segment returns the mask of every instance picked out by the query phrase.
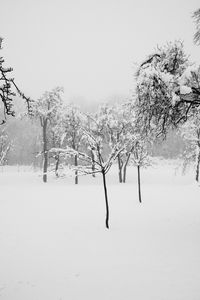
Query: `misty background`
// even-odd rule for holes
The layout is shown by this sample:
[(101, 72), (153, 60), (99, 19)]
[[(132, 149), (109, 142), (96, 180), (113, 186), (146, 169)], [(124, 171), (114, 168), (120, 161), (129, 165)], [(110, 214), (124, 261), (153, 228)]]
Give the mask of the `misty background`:
[[(63, 101), (73, 102), (79, 105), (84, 112), (93, 112), (97, 110), (99, 103), (107, 102), (111, 103), (120, 102), (131, 99), (134, 92), (134, 75), (136, 68), (141, 61), (159, 45), (179, 39), (183, 41), (185, 50), (190, 56), (190, 60), (197, 64), (200, 62), (199, 55), (199, 48), (192, 43), (195, 27), (191, 16), (200, 3), (196, 0), (188, 1), (133, 1), (129, 0), (107, 1), (76, 1), (68, 0), (48, 1), (8, 0), (1, 5), (2, 13), (0, 20), (1, 35), (4, 39), (2, 54), (5, 60), (5, 65), (14, 67), (13, 74), (18, 85), (22, 88), (24, 93), (34, 99), (38, 99), (46, 91), (58, 86), (64, 87)], [(17, 98), (15, 102), (17, 117), (8, 119), (6, 126), (6, 132), (13, 143), (7, 159), (7, 164), (40, 164), (42, 159), (36, 157), (41, 147), (40, 129), (39, 124), (35, 121), (22, 117), (24, 109), (22, 100)], [(185, 146), (178, 132), (171, 132), (165, 142), (159, 141), (152, 150), (150, 154), (169, 158), (179, 157)]]

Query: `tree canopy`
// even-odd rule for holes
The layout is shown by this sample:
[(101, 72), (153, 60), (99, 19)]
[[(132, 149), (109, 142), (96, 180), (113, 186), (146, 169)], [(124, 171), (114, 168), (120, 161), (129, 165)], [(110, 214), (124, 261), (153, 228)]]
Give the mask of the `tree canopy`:
[(180, 123), (185, 122), (192, 108), (200, 105), (200, 87), (195, 84), (191, 78), (195, 78), (195, 72), (190, 61), (184, 51), (183, 44), (180, 40), (173, 43), (169, 43), (163, 47), (158, 47), (155, 52), (148, 56), (146, 60), (140, 64), (136, 74), (136, 108), (138, 121), (143, 127), (144, 133), (155, 129), (158, 134), (166, 134), (169, 128), (176, 126)]
[(200, 43), (200, 9), (197, 9), (193, 14), (193, 18), (195, 22), (196, 26), (196, 31), (194, 35), (194, 42), (199, 45)]

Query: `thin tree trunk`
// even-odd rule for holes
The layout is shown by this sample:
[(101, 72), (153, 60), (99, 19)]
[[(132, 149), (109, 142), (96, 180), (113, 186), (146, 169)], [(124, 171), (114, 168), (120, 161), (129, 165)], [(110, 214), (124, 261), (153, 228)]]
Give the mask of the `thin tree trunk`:
[(127, 165), (125, 164), (123, 168), (123, 183), (127, 182), (126, 181)]
[(123, 183), (127, 182), (126, 181), (127, 167), (130, 157), (130, 152), (127, 157), (126, 161), (124, 165), (123, 172)]
[(142, 202), (141, 195), (141, 189), (140, 174), (140, 167), (138, 164), (137, 168), (138, 174), (138, 188), (139, 202), (141, 203)]
[(56, 177), (59, 177), (58, 172), (59, 164), (60, 160), (60, 156), (58, 155), (56, 155), (56, 162), (55, 171)]
[[(79, 171), (75, 170), (75, 184), (78, 184), (78, 172)], [(78, 157), (79, 156), (75, 155), (75, 159), (74, 164), (75, 162), (75, 167), (78, 166)]]
[(107, 192), (106, 179), (106, 175), (104, 171), (102, 171), (103, 180), (104, 192), (105, 196), (106, 210), (106, 221), (105, 219), (106, 228), (109, 229), (109, 212), (108, 197)]
[(122, 183), (122, 167), (120, 155), (117, 156), (118, 162), (118, 168), (119, 182)]
[(47, 142), (47, 120), (44, 120), (43, 123), (43, 151), (44, 155), (43, 172), (43, 182), (47, 183), (47, 175), (48, 163), (48, 159)]
[(199, 150), (197, 161), (196, 172), (196, 178), (195, 178), (198, 183), (199, 179), (199, 174), (200, 160), (200, 147)]
[(91, 151), (92, 165), (92, 176), (95, 177), (95, 172), (94, 174), (95, 168), (94, 154), (92, 150)]

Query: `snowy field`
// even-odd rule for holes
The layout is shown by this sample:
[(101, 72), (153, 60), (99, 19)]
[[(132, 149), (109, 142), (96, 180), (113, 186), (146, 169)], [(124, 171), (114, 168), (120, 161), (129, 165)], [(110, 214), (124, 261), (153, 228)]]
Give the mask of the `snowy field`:
[(47, 184), (43, 184), (40, 175), (29, 168), (8, 168), (0, 170), (1, 195), (0, 200), (0, 300), (200, 300), (200, 187), (193, 182), (193, 173), (182, 176), (180, 172), (175, 171), (173, 163), (163, 163), (142, 171), (142, 197), (143, 203), (139, 204), (137, 194), (137, 174), (134, 168), (128, 168), (128, 179), (126, 184), (118, 184), (115, 166), (108, 176), (108, 191), (110, 207), (110, 230), (105, 229), (105, 205), (101, 177), (81, 177), (78, 186), (73, 185), (73, 178), (57, 179), (52, 175)]

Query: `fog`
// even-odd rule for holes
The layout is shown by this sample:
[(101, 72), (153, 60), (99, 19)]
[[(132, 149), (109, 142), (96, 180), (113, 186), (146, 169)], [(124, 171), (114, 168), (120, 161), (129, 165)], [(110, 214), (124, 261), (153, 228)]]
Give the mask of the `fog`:
[(104, 101), (118, 95), (129, 98), (132, 93), (134, 84), (134, 74), (136, 65), (154, 50), (156, 46), (179, 38), (184, 41), (186, 52), (191, 55), (191, 60), (199, 62), (199, 48), (193, 44), (193, 35), (196, 30), (191, 16), (193, 11), (198, 8), (199, 1), (195, 0), (189, 1), (160, 1), (156, 0), (150, 1), (134, 1), (130, 0), (106, 1), (55, 0), (46, 1), (8, 0), (1, 3), (0, 34), (4, 39), (2, 55), (4, 56), (7, 66), (12, 66), (18, 85), (22, 87), (24, 92), (34, 98), (38, 98), (45, 90), (49, 90), (57, 86), (63, 86), (65, 90), (65, 99), (85, 104)]

